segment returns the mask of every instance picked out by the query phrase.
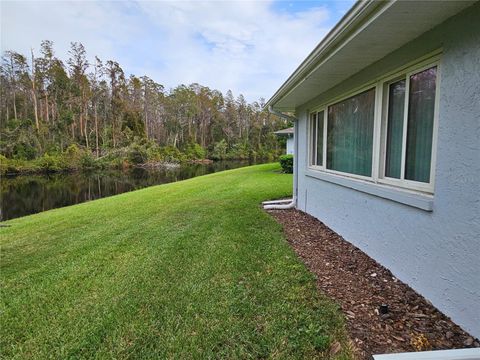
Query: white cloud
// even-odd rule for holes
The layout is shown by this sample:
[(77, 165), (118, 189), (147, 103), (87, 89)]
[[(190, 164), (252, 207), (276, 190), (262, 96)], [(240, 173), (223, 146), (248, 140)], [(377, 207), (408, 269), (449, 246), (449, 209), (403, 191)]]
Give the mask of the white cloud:
[(231, 89), (236, 94), (243, 93), (250, 102), (264, 96), (268, 98), (313, 48), (326, 33), (339, 15), (323, 5), (291, 13), (277, 10), (267, 1), (210, 2), (186, 1), (167, 2), (151, 1), (129, 2), (12, 2), (2, 1), (1, 6), (2, 37), (1, 42), (2, 50), (12, 49), (25, 53), (29, 52), (30, 46), (38, 49), (41, 39), (53, 39), (58, 56), (66, 59), (70, 41), (81, 41), (92, 59), (95, 54), (104, 60), (111, 59), (117, 60), (128, 74), (145, 75), (168, 87), (195, 82), (224, 91)]

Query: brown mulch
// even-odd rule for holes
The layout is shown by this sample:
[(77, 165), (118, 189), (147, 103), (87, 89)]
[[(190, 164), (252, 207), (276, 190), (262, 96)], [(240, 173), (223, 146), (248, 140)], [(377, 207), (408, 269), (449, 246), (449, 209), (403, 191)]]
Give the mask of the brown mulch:
[[(318, 288), (340, 305), (345, 316), (347, 329), (358, 359), (371, 359), (371, 355), (385, 353), (475, 347), (480, 347), (478, 340), (469, 335), (433, 306), (430, 302), (393, 276), (391, 272), (313, 217), (298, 210), (272, 210), (268, 212), (284, 226), (284, 231), (290, 244), (312, 272), (316, 275)], [(388, 305), (388, 313), (382, 314), (379, 307), (383, 304)]]

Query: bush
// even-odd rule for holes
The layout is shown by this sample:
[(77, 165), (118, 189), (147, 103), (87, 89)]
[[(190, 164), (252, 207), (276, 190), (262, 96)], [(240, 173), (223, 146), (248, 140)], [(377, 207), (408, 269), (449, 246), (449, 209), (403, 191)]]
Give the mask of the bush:
[(75, 144), (71, 144), (65, 149), (65, 153), (68, 157), (72, 159), (77, 160), (81, 157), (81, 151), (77, 145)]
[(142, 146), (136, 145), (131, 148), (129, 152), (128, 159), (132, 164), (142, 164), (148, 161), (148, 155), (146, 149)]
[(37, 152), (34, 146), (28, 143), (18, 143), (14, 145), (13, 152), (15, 158), (20, 159), (32, 160), (36, 157), (37, 153)]
[(204, 159), (206, 155), (206, 150), (197, 143), (189, 143), (186, 148), (186, 149), (185, 153), (189, 160), (200, 160)]
[(127, 167), (128, 163), (126, 160), (120, 157), (115, 157), (107, 161), (102, 161), (102, 167), (106, 168), (119, 169), (123, 169)]
[(80, 165), (82, 168), (83, 169), (92, 169), (97, 167), (97, 165), (95, 161), (95, 159), (91, 153), (87, 152), (86, 152), (81, 156), (80, 161)]
[(283, 170), (283, 172), (288, 173), (293, 173), (293, 163), (294, 159), (293, 155), (289, 155), (282, 155), (280, 158), (280, 164)]
[(10, 160), (8, 159), (4, 156), (0, 154), (0, 173), (3, 174), (9, 173), (13, 173), (17, 172), (17, 169), (13, 167), (10, 163)]
[(249, 154), (250, 152), (248, 144), (237, 143), (232, 146), (230, 150), (227, 154), (227, 159), (238, 160), (245, 160), (249, 158)]
[(5, 155), (0, 155), (0, 174), (11, 174), (24, 173), (37, 172), (41, 170), (38, 165), (36, 161), (28, 161), (20, 159), (10, 159), (4, 156)]
[(60, 158), (58, 156), (50, 155), (46, 153), (41, 157), (37, 160), (38, 167), (39, 166), (43, 171), (48, 172), (57, 172), (63, 170)]
[(185, 155), (177, 148), (173, 146), (166, 146), (161, 149), (161, 153), (163, 160), (163, 161), (168, 162), (176, 163), (185, 161), (187, 160)]
[(215, 144), (211, 155), (211, 159), (216, 160), (222, 160), (226, 158), (227, 152), (227, 143), (223, 138), (222, 140), (216, 143)]
[(148, 160), (149, 161), (158, 162), (163, 160), (162, 155), (161, 148), (155, 144), (151, 146), (150, 146), (146, 149), (146, 153)]
[(73, 169), (77, 169), (81, 167), (82, 165), (82, 158), (83, 156), (86, 152), (75, 144), (71, 144), (60, 155), (64, 162), (66, 167), (70, 170)]

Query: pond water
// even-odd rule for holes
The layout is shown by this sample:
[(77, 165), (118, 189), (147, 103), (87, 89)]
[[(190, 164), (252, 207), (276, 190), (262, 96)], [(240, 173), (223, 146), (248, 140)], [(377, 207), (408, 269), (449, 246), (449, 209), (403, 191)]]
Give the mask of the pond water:
[(110, 196), (154, 185), (173, 182), (211, 173), (250, 165), (253, 163), (246, 161), (220, 161), (209, 164), (188, 164), (171, 168), (164, 167), (151, 169), (133, 168), (126, 170), (111, 170), (87, 172), (60, 173), (44, 175), (24, 175), (9, 177), (1, 177), (0, 221), (11, 219), (52, 209)]

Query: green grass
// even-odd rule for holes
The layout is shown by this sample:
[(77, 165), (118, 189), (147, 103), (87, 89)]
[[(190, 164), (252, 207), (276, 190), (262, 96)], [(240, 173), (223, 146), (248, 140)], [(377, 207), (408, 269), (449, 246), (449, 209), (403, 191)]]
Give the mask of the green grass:
[(91, 202), (46, 212), (6, 222), (11, 227), (1, 227), (1, 357), (6, 358), (313, 358), (328, 358), (329, 344), (338, 340), (344, 345), (336, 359), (350, 359), (342, 317), (337, 306), (317, 293), (314, 279), (287, 244), (280, 227), (259, 205), (262, 200), (289, 196), (292, 184), (292, 175), (280, 174), (278, 165), (268, 164), (222, 172), (175, 183), (153, 187)]

